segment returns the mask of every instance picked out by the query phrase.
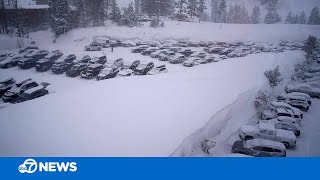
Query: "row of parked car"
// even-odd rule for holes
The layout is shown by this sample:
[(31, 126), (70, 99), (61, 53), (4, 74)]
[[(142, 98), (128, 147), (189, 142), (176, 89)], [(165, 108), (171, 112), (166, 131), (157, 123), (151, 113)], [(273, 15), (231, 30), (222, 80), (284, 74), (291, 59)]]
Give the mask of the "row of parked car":
[[(308, 111), (312, 103), (312, 98), (320, 98), (320, 64), (315, 64), (305, 72), (306, 76), (304, 76), (303, 80), (293, 82), (286, 86), (286, 94), (278, 96), (276, 100), (270, 103), (269, 109), (265, 110), (261, 113), (261, 120), (259, 120), (257, 125), (249, 126), (248, 125), (241, 127), (239, 135), (241, 140), (235, 142), (232, 147), (232, 151), (235, 153), (239, 153), (252, 156), (265, 157), (286, 157), (286, 149), (292, 147), (296, 147), (297, 139), (301, 134), (301, 127), (304, 116), (303, 113)], [(318, 58), (320, 61), (320, 56)]]
[(39, 72), (45, 72), (51, 69), (54, 74), (61, 74), (66, 73), (67, 76), (71, 77), (75, 77), (80, 76), (85, 79), (90, 79), (97, 78), (97, 80), (100, 80), (118, 77), (128, 76), (135, 75), (153, 75), (168, 72), (168, 71), (165, 65), (156, 65), (152, 62), (144, 64), (137, 60), (132, 63), (125, 62), (122, 58), (116, 60), (109, 63), (107, 57), (103, 55), (91, 58), (91, 57), (87, 55), (78, 60), (77, 57), (74, 53), (64, 57), (62, 52), (58, 50), (50, 52), (46, 50), (39, 50), (39, 48), (35, 46), (29, 46), (25, 48), (20, 50), (18, 54), (5, 54), (5, 58), (0, 62), (0, 67), (5, 69), (17, 66), (23, 69), (29, 69), (34, 67)]
[(50, 84), (45, 82), (39, 83), (31, 79), (28, 79), (18, 82), (13, 78), (12, 77), (7, 79), (0, 81), (0, 96), (5, 103), (19, 103), (30, 100), (38, 98), (46, 95), (50, 93), (47, 89), (47, 88)]

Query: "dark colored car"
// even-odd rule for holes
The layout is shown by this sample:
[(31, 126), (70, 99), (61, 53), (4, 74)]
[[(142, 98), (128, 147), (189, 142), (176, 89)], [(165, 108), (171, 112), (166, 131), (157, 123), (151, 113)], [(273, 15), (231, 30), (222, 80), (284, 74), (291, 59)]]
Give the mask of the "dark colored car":
[(103, 69), (99, 74), (97, 77), (98, 82), (100, 80), (115, 78), (119, 72), (119, 69)]
[(32, 68), (36, 66), (37, 59), (31, 58), (25, 58), (21, 60), (19, 60), (18, 65), (19, 68), (24, 69), (28, 69)]
[(67, 71), (66, 74), (68, 77), (76, 77), (80, 75), (82, 71), (83, 72), (88, 66), (88, 64), (86, 63), (79, 63), (74, 65), (73, 65), (70, 70)]
[(46, 95), (50, 92), (45, 88), (50, 84), (46, 83), (43, 83), (40, 85), (27, 90), (21, 94), (16, 98), (13, 101), (12, 99), (12, 103), (19, 103), (30, 100), (35, 99)]
[(102, 65), (106, 63), (107, 61), (107, 57), (104, 55), (100, 56), (94, 57), (89, 61), (89, 63), (94, 64), (99, 63), (97, 64), (102, 64)]
[(16, 81), (15, 82), (14, 78), (10, 77), (12, 78), (10, 78), (0, 81), (0, 96), (1, 96), (10, 89), (14, 86)]
[(232, 147), (232, 152), (234, 153), (238, 153), (256, 157), (286, 157), (286, 150), (285, 145), (279, 142), (261, 139), (253, 139), (251, 140), (244, 141), (240, 140), (235, 142)]
[(144, 55), (150, 55), (150, 54), (159, 50), (159, 48), (149, 48), (147, 49), (142, 51), (141, 54)]
[(153, 62), (151, 62), (147, 64), (141, 64), (135, 69), (134, 74), (137, 75), (147, 75), (147, 74), (150, 70), (154, 68), (154, 66), (155, 66)]
[(74, 64), (73, 62), (56, 62), (52, 67), (52, 69), (51, 69), (54, 74), (62, 74), (70, 69)]
[(64, 62), (71, 63), (76, 60), (76, 55), (74, 54), (70, 54), (72, 55), (68, 55), (64, 60)]
[(130, 66), (129, 69), (133, 70), (134, 72), (136, 69), (141, 63), (139, 60), (134, 61)]
[(40, 49), (36, 46), (28, 46), (19, 50), (19, 54), (26, 52), (25, 51), (33, 49), (33, 50), (37, 50)]
[(103, 65), (101, 64), (92, 64), (86, 68), (85, 71), (81, 72), (80, 76), (82, 77), (80, 78), (88, 79), (92, 79), (96, 77), (97, 75), (98, 77), (98, 75), (103, 68)]
[(51, 61), (55, 61), (59, 59), (59, 58), (63, 56), (63, 53), (59, 50), (55, 50), (57, 51), (52, 51), (51, 53), (44, 57), (44, 59), (50, 60)]
[(89, 62), (91, 59), (92, 58), (88, 55), (86, 55), (78, 62), (85, 63), (89, 63)]
[(22, 57), (20, 56), (14, 56), (16, 57), (8, 58), (0, 63), (0, 68), (5, 69), (9, 69), (9, 68), (17, 66), (19, 61), (25, 58)]
[(145, 45), (143, 45), (138, 47), (134, 49), (133, 48), (131, 52), (134, 53), (140, 53), (145, 50), (149, 48), (149, 46)]
[(37, 83), (31, 79), (28, 79), (21, 82), (17, 83), (9, 90), (2, 96), (3, 101), (6, 102), (12, 102), (16, 101), (16, 97), (17, 98), (23, 93), (27, 90), (38, 86), (38, 83)]
[(186, 50), (179, 51), (179, 53), (183, 54), (185, 56), (190, 56), (195, 52), (190, 49), (186, 49)]
[(42, 59), (36, 62), (36, 66), (35, 67), (38, 72), (45, 72), (49, 70), (50, 68), (51, 70), (51, 68), (55, 62), (56, 61), (52, 61), (47, 59)]

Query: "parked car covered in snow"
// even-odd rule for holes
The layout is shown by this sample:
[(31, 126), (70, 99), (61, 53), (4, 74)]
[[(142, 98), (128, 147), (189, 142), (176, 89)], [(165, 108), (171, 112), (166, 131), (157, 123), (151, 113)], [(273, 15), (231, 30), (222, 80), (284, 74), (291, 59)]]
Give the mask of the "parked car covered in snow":
[(190, 57), (192, 58), (190, 58), (187, 60), (183, 62), (183, 66), (188, 67), (192, 67), (200, 64), (196, 61), (201, 58)]
[(84, 57), (80, 60), (78, 61), (81, 63), (89, 63), (89, 62), (91, 59), (92, 58), (88, 55), (84, 55), (86, 56), (82, 56)]
[(25, 91), (12, 101), (12, 103), (19, 103), (34, 99), (44, 96), (50, 93), (49, 92), (46, 88), (46, 87), (50, 84), (46, 83), (40, 83), (42, 84), (35, 87), (29, 89)]
[(63, 54), (60, 50), (56, 50), (54, 51), (53, 51), (49, 54), (44, 57), (44, 59), (50, 60), (51, 61), (55, 61), (59, 59), (59, 58), (63, 56)]
[(101, 64), (92, 64), (86, 68), (84, 72), (83, 70), (80, 75), (82, 77), (80, 78), (88, 79), (92, 79), (96, 77), (97, 75), (98, 77), (98, 75), (103, 68), (103, 65)]
[(129, 69), (133, 70), (134, 71), (135, 71), (137, 67), (141, 64), (140, 60), (137, 60), (132, 63), (131, 64), (129, 67)]
[(173, 56), (169, 57), (169, 62), (172, 64), (178, 64), (183, 63), (186, 59), (186, 57), (184, 55), (180, 54), (176, 53), (178, 54), (176, 54)]
[(131, 50), (132, 53), (140, 53), (145, 50), (149, 48), (149, 46), (147, 45), (142, 45), (138, 47)]
[(5, 79), (0, 81), (0, 97), (6, 92), (14, 86), (16, 82), (12, 76), (11, 78)]
[(280, 129), (276, 129), (274, 125), (270, 124), (262, 123), (260, 123), (255, 126), (251, 126), (245, 125), (247, 126), (242, 126), (240, 132), (240, 138), (244, 140), (258, 139), (262, 138), (263, 139), (271, 140), (280, 142), (284, 144), (286, 148), (291, 147), (295, 147), (296, 145), (296, 137), (293, 132), (285, 130)]
[(103, 47), (98, 43), (94, 43), (88, 46), (85, 46), (85, 50), (88, 51), (101, 51)]
[(315, 98), (320, 98), (320, 88), (314, 87), (309, 84), (305, 83), (292, 83), (286, 86), (286, 91), (287, 93), (296, 92), (304, 93), (310, 95), (310, 97)]
[(191, 57), (195, 57), (204, 58), (208, 55), (204, 52), (195, 52), (195, 53), (191, 55)]
[(296, 108), (300, 109), (300, 110), (305, 112), (309, 110), (309, 105), (310, 107), (309, 103), (302, 97), (298, 97), (298, 96), (294, 98), (290, 98), (285, 101), (288, 104)]
[(88, 63), (78, 63), (74, 65), (67, 71), (66, 70), (66, 75), (69, 77), (76, 77), (80, 75), (89, 65)]
[(299, 120), (300, 121), (301, 121), (301, 117), (297, 114), (296, 114), (290, 109), (282, 108), (278, 108), (276, 109), (272, 109), (263, 111), (261, 114), (261, 119), (266, 120), (272, 119), (283, 116), (286, 117), (291, 117)]
[(94, 64), (98, 63), (96, 64), (102, 64), (102, 65), (106, 63), (107, 61), (107, 57), (104, 55), (100, 55), (102, 56), (97, 56), (92, 58), (89, 62), (89, 63)]
[(102, 80), (109, 79), (117, 77), (118, 73), (119, 73), (119, 69), (106, 68), (104, 69), (99, 73), (97, 77), (96, 77), (98, 81)]
[(151, 47), (153, 48), (149, 48), (147, 49), (142, 51), (141, 54), (144, 55), (150, 55), (152, 53), (157, 52), (155, 51), (159, 50), (159, 48)]
[(270, 124), (274, 125), (276, 129), (281, 129), (285, 130), (292, 131), (297, 137), (300, 136), (301, 132), (300, 127), (299, 125), (295, 123), (291, 123), (286, 121), (282, 121), (281, 118), (280, 119), (264, 120), (259, 121), (259, 123), (263, 123)]
[(2, 98), (4, 102), (13, 102), (23, 93), (27, 90), (38, 86), (38, 83), (37, 83), (31, 79), (27, 79), (27, 80), (22, 81), (15, 84), (11, 89), (4, 93), (4, 96), (3, 94)]
[(54, 65), (55, 61), (50, 60), (46, 59), (42, 59), (38, 61), (37, 60), (35, 67), (38, 72), (45, 72), (49, 70)]
[(1, 62), (0, 63), (0, 68), (5, 69), (6, 69), (17, 66), (19, 61), (24, 59), (24, 57), (19, 55), (17, 55), (13, 57), (8, 57), (8, 58)]
[(310, 95), (303, 93), (297, 92), (293, 92), (291, 93), (290, 93), (278, 96), (278, 100), (281, 101), (285, 101), (290, 99), (291, 98), (300, 98), (298, 99), (302, 98), (306, 101), (307, 101), (310, 106), (312, 105), (312, 101)]
[(159, 58), (161, 54), (167, 54), (168, 52), (168, 50), (159, 50), (157, 51), (152, 53), (149, 55), (153, 58)]
[(273, 141), (262, 139), (251, 139), (253, 140), (241, 141), (243, 140), (237, 141), (235, 142), (232, 147), (232, 152), (234, 153), (238, 153), (256, 157), (286, 157), (286, 148), (283, 143), (275, 141)]
[(159, 60), (164, 61), (169, 61), (170, 58), (175, 56), (176, 54), (176, 53), (172, 51), (168, 51), (167, 53), (163, 53), (159, 56)]
[(37, 59), (29, 58), (26, 58), (19, 60), (18, 65), (19, 68), (24, 69), (28, 69), (32, 68), (36, 66)]
[(190, 49), (183, 49), (185, 50), (181, 50), (177, 52), (186, 56), (190, 56), (194, 53), (196, 52), (194, 51), (193, 51)]
[(130, 69), (123, 69), (125, 70), (121, 70), (117, 75), (117, 77), (126, 77), (134, 75), (134, 72)]
[(292, 106), (284, 102), (278, 102), (274, 101), (270, 103), (270, 108), (273, 109), (282, 108), (290, 110), (294, 113), (295, 117), (299, 116), (302, 120), (303, 116), (303, 112), (299, 109)]
[(153, 62), (151, 62), (147, 64), (141, 64), (135, 69), (134, 74), (137, 75), (147, 75), (148, 72), (155, 66)]
[(28, 50), (38, 50), (39, 48), (37, 46), (31, 45), (29, 46), (28, 46), (19, 50), (19, 54), (23, 53)]
[(167, 73), (168, 71), (168, 70), (165, 65), (159, 65), (155, 67), (150, 71), (149, 70), (148, 75), (154, 75), (163, 73)]

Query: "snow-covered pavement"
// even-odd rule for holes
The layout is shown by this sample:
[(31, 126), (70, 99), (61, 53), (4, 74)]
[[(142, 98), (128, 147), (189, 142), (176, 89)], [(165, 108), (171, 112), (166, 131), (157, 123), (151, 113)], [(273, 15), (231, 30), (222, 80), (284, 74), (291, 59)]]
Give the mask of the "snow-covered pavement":
[(320, 100), (313, 99), (312, 106), (311, 106), (309, 111), (304, 114), (304, 118), (302, 122), (302, 126), (301, 131), (302, 133), (300, 138), (298, 138), (297, 145), (297, 147), (293, 149), (289, 149), (287, 152), (287, 156), (292, 157), (320, 157), (320, 104)]

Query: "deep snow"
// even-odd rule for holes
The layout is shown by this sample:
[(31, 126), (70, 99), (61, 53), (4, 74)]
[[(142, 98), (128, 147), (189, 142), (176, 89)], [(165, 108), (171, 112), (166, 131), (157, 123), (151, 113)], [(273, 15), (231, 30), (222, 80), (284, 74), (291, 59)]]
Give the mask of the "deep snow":
[(49, 81), (56, 92), (47, 96), (31, 101), (0, 109), (1, 120), (0, 125), (0, 155), (5, 156), (134, 156), (168, 156), (182, 143), (184, 139), (205, 125), (210, 117), (224, 107), (236, 100), (239, 94), (263, 86), (267, 81), (263, 74), (265, 70), (273, 68), (278, 64), (286, 68), (292, 68), (295, 63), (303, 59), (304, 54), (300, 50), (278, 54), (262, 54), (250, 55), (244, 58), (229, 59), (221, 62), (188, 69), (181, 66), (177, 66), (167, 74), (154, 76), (134, 77), (115, 79), (99, 82), (74, 79), (63, 76), (56, 76), (49, 73), (37, 73), (33, 70), (22, 71), (17, 69), (0, 71), (0, 77), (13, 76), (18, 79), (31, 77), (38, 81)]

